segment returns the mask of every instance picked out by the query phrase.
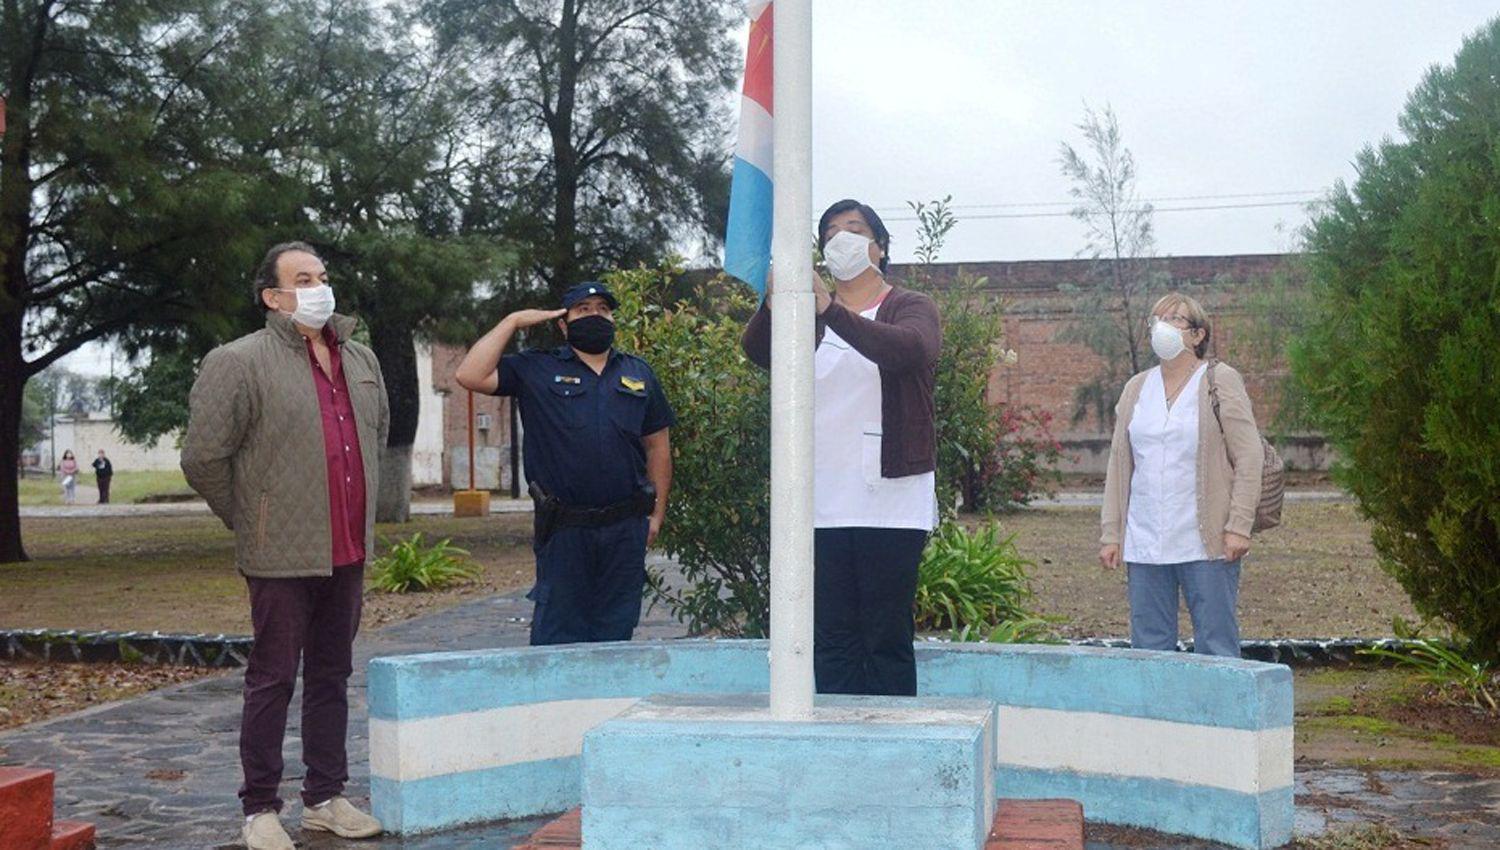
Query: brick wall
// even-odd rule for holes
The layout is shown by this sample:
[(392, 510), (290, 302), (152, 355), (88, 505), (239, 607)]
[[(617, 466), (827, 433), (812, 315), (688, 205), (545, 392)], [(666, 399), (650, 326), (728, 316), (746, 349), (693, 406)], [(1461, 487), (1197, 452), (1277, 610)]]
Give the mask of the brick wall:
[[(1059, 335), (1077, 315), (1081, 302), (1075, 287), (1088, 282), (1091, 264), (1088, 260), (1033, 261), (934, 264), (929, 271), (939, 287), (952, 282), (960, 271), (988, 279), (979, 297), (1001, 299), (1005, 302), (1005, 347), (1018, 351), (1017, 363), (996, 368), (989, 387), (992, 401), (1034, 407), (1050, 413), (1069, 453), (1064, 472), (1100, 472), (1107, 452), (1107, 436), (1092, 416), (1076, 424), (1072, 422), (1075, 389), (1095, 376), (1100, 359), (1083, 345), (1062, 342)], [(1248, 318), (1239, 304), (1244, 294), (1277, 274), (1295, 274), (1294, 255), (1271, 254), (1159, 258), (1158, 266), (1173, 284), (1203, 302), (1213, 323), (1213, 348), (1226, 363), (1235, 364), (1235, 329)], [(452, 374), (464, 352), (456, 347), (433, 347), (434, 388), (450, 391), (445, 401), (445, 443), (449, 451), (466, 451), (465, 393), (452, 382)], [(502, 448), (501, 486), (509, 487), (509, 414), (506, 400), (476, 395), (476, 412), (491, 412), (495, 426), (478, 443)], [(1257, 418), (1263, 427), (1275, 417), (1265, 389), (1284, 373), (1284, 363), (1270, 375), (1244, 370)], [(1287, 462), (1300, 468), (1326, 468), (1326, 451), (1318, 438), (1300, 442)], [(892, 266), (891, 279), (898, 281), (911, 272), (909, 266)], [(450, 483), (451, 463), (444, 457), (444, 482)]]
[[(1075, 389), (1090, 380), (1101, 366), (1101, 359), (1084, 345), (1062, 341), (1063, 331), (1079, 318), (1080, 298), (1075, 287), (1088, 282), (1091, 264), (1084, 260), (934, 264), (930, 273), (939, 286), (951, 283), (959, 272), (988, 279), (979, 297), (1001, 299), (1005, 304), (1005, 346), (1018, 352), (1017, 363), (998, 367), (991, 378), (990, 393), (993, 401), (1034, 407), (1051, 413), (1060, 435), (1076, 441), (1101, 436), (1104, 431), (1092, 415), (1077, 424), (1072, 423)], [(1236, 325), (1248, 319), (1238, 305), (1244, 293), (1276, 274), (1291, 273), (1288, 254), (1160, 258), (1158, 267), (1170, 277), (1172, 287), (1193, 294), (1211, 314), (1213, 351), (1228, 364), (1236, 363), (1234, 340)], [(1253, 374), (1244, 369), (1258, 420), (1265, 426), (1276, 414), (1266, 398), (1266, 387), (1284, 372), (1284, 365), (1270, 375)], [(911, 267), (894, 265), (891, 276), (898, 281)], [(1147, 354), (1145, 366), (1154, 362)]]

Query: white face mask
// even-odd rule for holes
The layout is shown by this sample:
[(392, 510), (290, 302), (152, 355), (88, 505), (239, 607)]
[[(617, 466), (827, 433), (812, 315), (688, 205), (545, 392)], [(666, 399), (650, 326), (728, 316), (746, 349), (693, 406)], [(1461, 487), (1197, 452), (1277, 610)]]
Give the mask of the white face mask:
[(317, 330), (321, 330), (335, 311), (335, 296), (330, 286), (325, 283), (313, 287), (289, 289), (279, 289), (278, 291), (295, 293), (298, 305), (290, 315), (292, 320), (301, 325)]
[(861, 235), (847, 231), (840, 231), (826, 242), (823, 249), (823, 255), (827, 268), (837, 280), (844, 281), (852, 280), (866, 270), (875, 267), (869, 257), (869, 247), (872, 240)]
[(1163, 362), (1171, 360), (1182, 354), (1187, 348), (1183, 338), (1183, 332), (1167, 321), (1157, 319), (1153, 321), (1151, 331), (1151, 346), (1157, 357)]

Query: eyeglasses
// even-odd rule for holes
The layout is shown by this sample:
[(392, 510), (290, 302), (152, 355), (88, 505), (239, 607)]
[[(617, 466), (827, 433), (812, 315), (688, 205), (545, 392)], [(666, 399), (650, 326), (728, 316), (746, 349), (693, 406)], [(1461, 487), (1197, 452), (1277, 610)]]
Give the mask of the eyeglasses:
[(1163, 322), (1181, 329), (1189, 329), (1195, 326), (1189, 318), (1174, 315), (1165, 317), (1152, 316), (1149, 321), (1149, 327), (1153, 328), (1159, 323)]

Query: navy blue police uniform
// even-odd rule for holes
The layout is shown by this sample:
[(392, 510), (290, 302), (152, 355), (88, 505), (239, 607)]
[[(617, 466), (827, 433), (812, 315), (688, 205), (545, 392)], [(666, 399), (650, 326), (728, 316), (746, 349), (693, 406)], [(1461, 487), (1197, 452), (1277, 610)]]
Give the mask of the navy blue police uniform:
[[(644, 562), (653, 492), (647, 474), (643, 438), (673, 425), (676, 420), (656, 377), (645, 360), (610, 348), (603, 371), (597, 374), (566, 344), (554, 349), (532, 349), (500, 358), (496, 395), (515, 397), (522, 425), (525, 475), (538, 506), (535, 537), (536, 583), (527, 597), (535, 602), (530, 643), (536, 645), (592, 641), (629, 640), (639, 619), (646, 576)], [(573, 286), (563, 297), (565, 308), (595, 293), (615, 307), (615, 297), (600, 283)]]

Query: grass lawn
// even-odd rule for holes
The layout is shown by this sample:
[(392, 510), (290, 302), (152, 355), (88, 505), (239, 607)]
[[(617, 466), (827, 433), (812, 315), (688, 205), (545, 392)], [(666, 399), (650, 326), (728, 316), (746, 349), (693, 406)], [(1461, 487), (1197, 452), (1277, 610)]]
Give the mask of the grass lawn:
[[(157, 494), (187, 492), (189, 488), (180, 470), (160, 471), (119, 471), (112, 477), (111, 503), (133, 503), (145, 496)], [(59, 475), (58, 479), (25, 477), (19, 480), (19, 501), (22, 506), (64, 505)], [(77, 478), (78, 489), (77, 504), (94, 504), (97, 500), (96, 479), (87, 463), (82, 463), (83, 468)]]
[[(31, 563), (0, 565), (0, 628), (67, 628), (247, 634), (251, 631), (245, 582), (233, 568), (233, 538), (220, 522), (210, 516), (22, 519)], [(471, 598), (508, 591), (529, 585), (533, 571), (530, 515), (499, 515), (484, 519), (454, 519), (450, 517), (415, 517), (407, 525), (377, 525), (377, 539), (421, 532), (431, 542), (450, 536), (455, 545), (469, 550), (483, 571), (479, 581), (438, 592), (402, 594), (367, 593), (362, 627), (375, 627)]]
[[(1392, 616), (1418, 619), (1402, 588), (1377, 565), (1367, 526), (1351, 503), (1287, 502), (1282, 526), (1257, 536), (1243, 564), (1239, 608), (1243, 638), (1390, 636)], [(1036, 563), (1032, 571), (1036, 611), (1066, 618), (1059, 630), (1067, 637), (1129, 637), (1124, 570), (1106, 573), (1098, 564), (1098, 507), (1034, 509), (998, 518), (1004, 532), (1016, 534), (1019, 552)], [(1181, 614), (1182, 638), (1192, 636), (1185, 608)]]
[(1475, 710), (1459, 693), (1437, 689), (1421, 681), (1415, 673), (1400, 669), (1345, 668), (1297, 670), (1295, 674), (1295, 748), (1298, 762), (1378, 769), (1454, 770), (1500, 776), (1500, 717)]
[[(244, 581), (233, 571), (232, 537), (214, 518), (203, 517), (65, 517), (22, 520), (29, 552), (37, 560), (25, 565), (0, 565), (0, 628), (78, 628), (249, 633)], [(1285, 525), (1257, 538), (1243, 571), (1239, 606), (1244, 637), (1388, 636), (1392, 615), (1416, 618), (1403, 590), (1377, 567), (1366, 524), (1349, 504), (1294, 502), (1286, 504)], [(1064, 618), (1058, 629), (1067, 637), (1128, 636), (1128, 619), (1123, 572), (1106, 573), (1097, 566), (1097, 508), (1047, 508), (1020, 512), (998, 520), (1007, 533), (1015, 533), (1021, 553), (1034, 561), (1035, 610)], [(365, 623), (372, 627), (479, 595), (522, 588), (531, 582), (530, 516), (522, 514), (475, 520), (425, 516), (400, 526), (379, 526), (376, 534), (395, 537), (420, 532), (430, 541), (452, 536), (456, 545), (470, 550), (485, 572), (479, 582), (442, 592), (395, 595), (375, 593), (367, 597)], [(1191, 636), (1190, 622), (1183, 613), (1183, 637)]]

